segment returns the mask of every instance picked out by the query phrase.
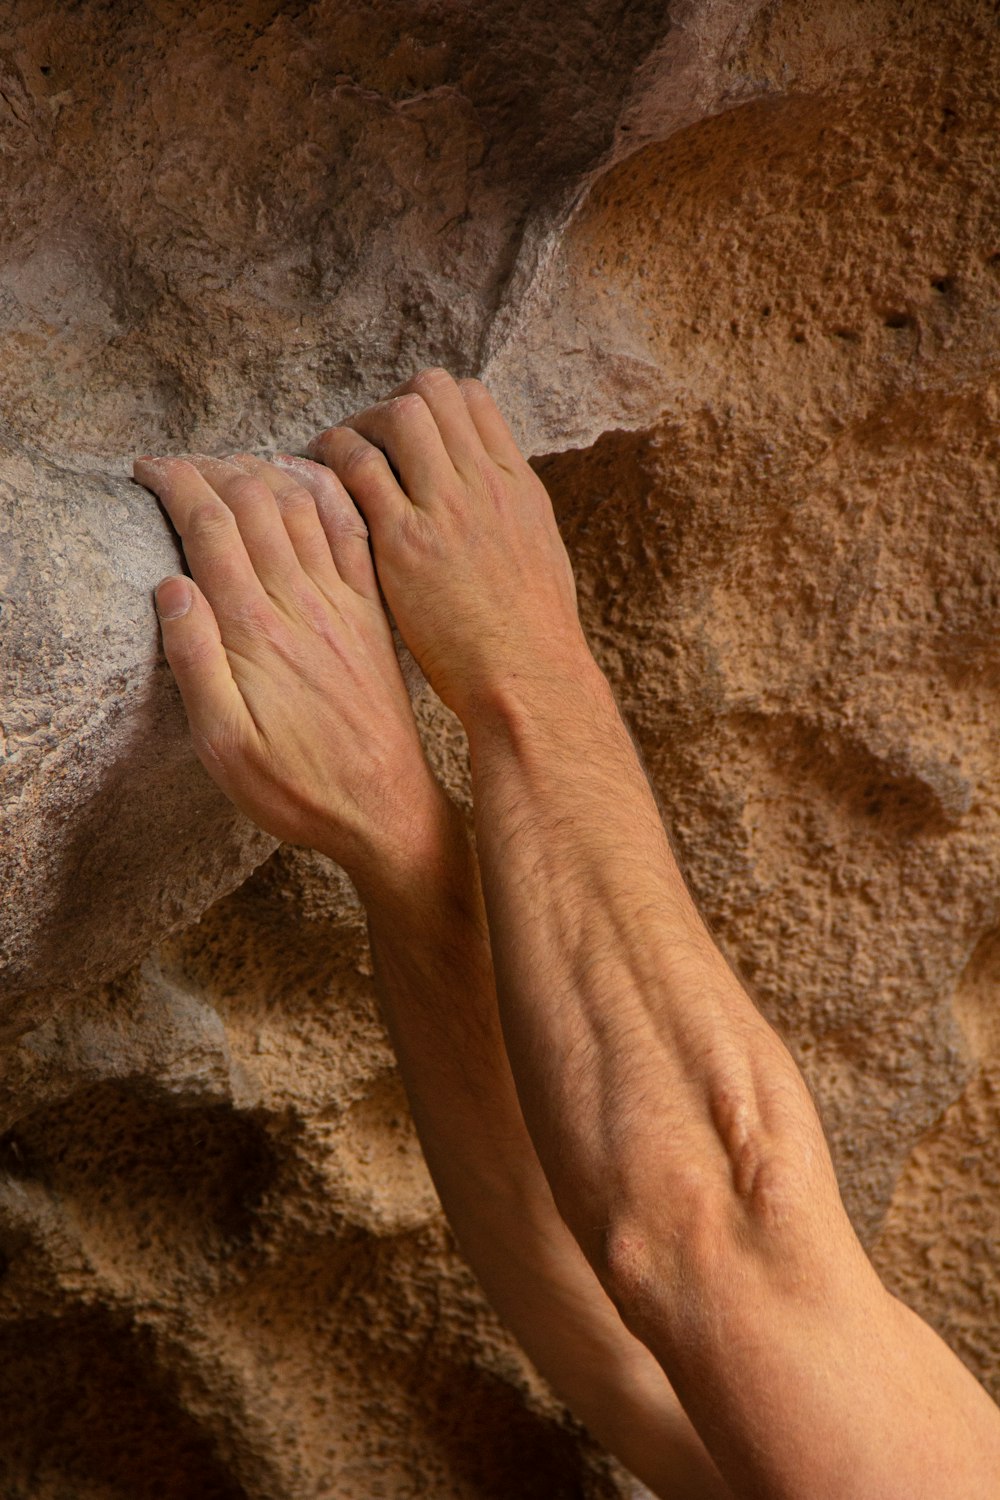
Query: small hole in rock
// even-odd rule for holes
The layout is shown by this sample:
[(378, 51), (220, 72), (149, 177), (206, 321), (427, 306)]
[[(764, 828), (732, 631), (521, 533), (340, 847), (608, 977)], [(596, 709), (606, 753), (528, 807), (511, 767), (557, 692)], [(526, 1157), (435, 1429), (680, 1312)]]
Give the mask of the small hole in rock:
[(761, 314), (762, 318), (769, 318), (772, 311), (771, 305), (764, 305), (761, 310)]
[(835, 337), (845, 341), (853, 342), (857, 342), (859, 337), (858, 333), (852, 329), (844, 327), (838, 327), (833, 330)]
[(884, 326), (889, 329), (898, 330), (907, 328), (913, 326), (913, 320), (907, 313), (890, 313), (884, 320)]
[(941, 294), (945, 294), (952, 290), (953, 283), (950, 277), (940, 277), (932, 279), (930, 284), (933, 289)]
[(25, 1175), (28, 1170), (26, 1154), (19, 1138), (14, 1132), (8, 1132), (0, 1138), (0, 1170), (14, 1177)]
[(49, 65), (40, 65), (40, 71), (43, 76), (49, 76), (52, 71), (52, 67)]

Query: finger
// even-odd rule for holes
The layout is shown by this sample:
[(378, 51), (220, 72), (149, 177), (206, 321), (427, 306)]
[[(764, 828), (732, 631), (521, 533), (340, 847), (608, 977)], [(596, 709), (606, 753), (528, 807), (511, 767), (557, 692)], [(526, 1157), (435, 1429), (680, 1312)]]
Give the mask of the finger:
[(288, 475), (312, 495), (328, 548), (339, 575), (354, 591), (370, 598), (378, 598), (378, 587), (365, 522), (345, 488), (329, 467), (309, 460), (282, 454), (273, 456), (270, 463)]
[(215, 615), (201, 590), (187, 576), (175, 575), (164, 579), (156, 589), (155, 598), (165, 654), (178, 684), (198, 751), (214, 776), (223, 768), (219, 750), (251, 725), (250, 717), (232, 673)]
[(495, 462), (510, 470), (523, 466), (526, 462), (503, 416), (486, 386), (478, 379), (464, 379), (459, 382), (459, 389), (468, 413), (475, 426), (484, 449)]
[(190, 455), (189, 460), (233, 513), (241, 537), (256, 574), (269, 594), (279, 598), (286, 597), (293, 582), (301, 574), (298, 559), (275, 496), (269, 487), (256, 477), (227, 461), (200, 455)]
[(412, 394), (420, 396), (430, 412), (454, 468), (466, 478), (475, 478), (484, 455), (483, 443), (457, 383), (448, 371), (439, 368), (421, 370), (391, 394), (395, 397)]
[(224, 630), (227, 622), (269, 606), (268, 596), (250, 561), (233, 513), (194, 466), (182, 459), (136, 459), (133, 468), (134, 478), (158, 496), (181, 539), (189, 568)]
[(266, 486), (272, 494), (300, 567), (324, 591), (335, 588), (341, 582), (313, 494), (291, 472), (250, 454), (242, 453), (229, 456), (228, 462)]
[(413, 503), (419, 506), (433, 505), (445, 489), (455, 485), (456, 471), (433, 415), (420, 395), (414, 392), (392, 398), (346, 419), (344, 425), (356, 431), (386, 454), (406, 494)]
[(341, 483), (365, 519), (377, 547), (380, 535), (394, 530), (412, 509), (409, 499), (395, 479), (386, 456), (376, 447), (351, 428), (336, 427), (325, 430), (307, 445), (310, 456), (329, 467)]

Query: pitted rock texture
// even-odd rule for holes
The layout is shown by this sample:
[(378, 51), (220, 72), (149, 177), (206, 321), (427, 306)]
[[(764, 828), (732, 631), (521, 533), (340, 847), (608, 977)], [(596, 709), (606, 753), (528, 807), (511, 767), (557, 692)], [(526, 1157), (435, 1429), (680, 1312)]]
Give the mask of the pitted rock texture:
[[(300, 447), (310, 433), (430, 361), (487, 376), (549, 484), (576, 569), (586, 627), (644, 753), (690, 882), (720, 938), (801, 1062), (824, 1114), (848, 1207), (884, 1275), (1000, 1397), (1000, 938), (998, 353), (1000, 32), (988, 0), (808, 4), (693, 0), (672, 6), (372, 5), (57, 6), (24, 0), (0, 49), (0, 168), (9, 210), (0, 229), (0, 745), (3, 798), (0, 1035), (0, 1488), (11, 1500), (540, 1496), (629, 1496), (630, 1482), (589, 1445), (496, 1325), (441, 1223), (372, 994), (361, 912), (344, 877), (319, 856), (279, 849), (230, 811), (196, 763), (158, 643), (149, 592), (178, 556), (156, 503), (125, 479), (131, 452)], [(436, 767), (460, 800), (467, 797), (461, 732), (426, 691), (416, 706)]]

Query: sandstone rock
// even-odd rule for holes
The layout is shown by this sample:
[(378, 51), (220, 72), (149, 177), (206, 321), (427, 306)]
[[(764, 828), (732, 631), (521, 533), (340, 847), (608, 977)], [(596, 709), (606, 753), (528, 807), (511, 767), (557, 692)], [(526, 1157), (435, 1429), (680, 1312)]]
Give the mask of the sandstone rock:
[[(487, 375), (552, 490), (577, 571), (585, 622), (643, 749), (695, 893), (765, 1009), (789, 1038), (824, 1111), (848, 1205), (884, 1273), (1000, 1396), (997, 1320), (998, 708), (998, 189), (994, 163), (1000, 56), (986, 0), (809, 4), (699, 0), (659, 5), (309, 6), (229, 0), (199, 10), (21, 2), (0, 56), (0, 159), (8, 212), (0, 232), (0, 738), (3, 820), (0, 929), (0, 1476), (10, 1497), (118, 1497), (622, 1496), (633, 1491), (575, 1430), (493, 1321), (441, 1224), (372, 997), (360, 912), (347, 882), (317, 855), (273, 849), (223, 802), (194, 759), (158, 641), (150, 590), (178, 557), (159, 508), (124, 477), (135, 451), (299, 447), (314, 429), (430, 361)], [(435, 764), (458, 797), (466, 795), (461, 734), (427, 693), (417, 706)]]
[(224, 807), (190, 754), (148, 603), (153, 585), (177, 564), (167, 528), (150, 497), (118, 482), (135, 452), (300, 445), (332, 415), (364, 404), (421, 363), (472, 370), (528, 227), (557, 220), (586, 167), (605, 150), (636, 65), (658, 39), (663, 20), (619, 3), (595, 7), (569, 24), (499, 4), (445, 25), (436, 7), (315, 7), (306, 19), (285, 6), (230, 6), (196, 25), (166, 8), (145, 19), (97, 5), (71, 11), (31, 2), (21, 7), (6, 68), (0, 124), (7, 201), (18, 206), (0, 232), (0, 398), (10, 444), (3, 593), (11, 622), (5, 642), (5, 886), (13, 894), (0, 925), (0, 961), (7, 969), (0, 1025), (11, 1031), (52, 1007), (59, 993), (109, 976), (242, 879), (272, 846)]
[(196, 917), (217, 894), (239, 884), (275, 845), (228, 806), (191, 752), (182, 709), (158, 650), (156, 617), (151, 612), (151, 578), (176, 570), (179, 555), (166, 520), (139, 487), (108, 475), (77, 473), (9, 445), (0, 457), (2, 646), (3, 826), (0, 872), (5, 898), (0, 919), (0, 1037), (14, 1035), (90, 984), (119, 973), (148, 950), (154, 937)]

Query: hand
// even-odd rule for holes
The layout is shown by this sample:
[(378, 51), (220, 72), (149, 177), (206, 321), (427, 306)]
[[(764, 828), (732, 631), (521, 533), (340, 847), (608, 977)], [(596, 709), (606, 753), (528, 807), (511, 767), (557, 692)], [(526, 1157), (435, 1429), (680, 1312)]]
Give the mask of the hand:
[(572, 573), (546, 490), (521, 455), (493, 399), (479, 381), (456, 381), (442, 369), (419, 373), (388, 400), (317, 436), (308, 450), (333, 470), (366, 518), (370, 530), (380, 583), (403, 637), (437, 693), (463, 720), (510, 687), (550, 680), (554, 669), (571, 668), (587, 652), (578, 618)]
[(316, 848), (337, 860), (361, 888), (417, 878), (446, 802), (427, 765), (378, 590), (364, 524), (339, 482), (326, 468), (300, 460), (273, 465), (242, 455), (223, 461), (199, 457), (136, 460), (134, 477), (158, 495), (181, 538), (192, 577), (166, 578), (155, 592), (165, 652), (179, 684), (199, 758), (222, 790), (255, 822), (279, 839)]

